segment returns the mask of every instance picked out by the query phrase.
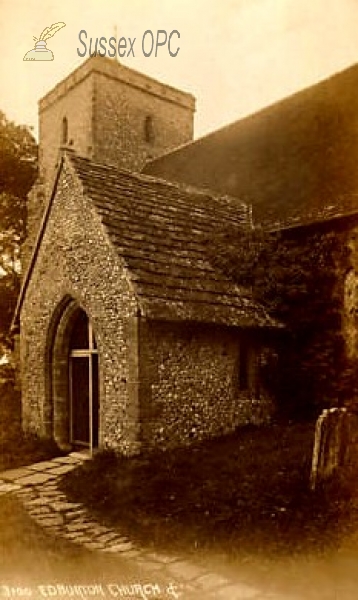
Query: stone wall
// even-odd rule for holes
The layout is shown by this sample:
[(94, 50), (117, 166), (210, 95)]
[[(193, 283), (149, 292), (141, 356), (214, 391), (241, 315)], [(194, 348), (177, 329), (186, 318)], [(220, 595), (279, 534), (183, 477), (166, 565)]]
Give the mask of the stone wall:
[[(238, 426), (251, 423), (260, 424), (270, 419), (275, 408), (267, 392), (260, 386), (259, 362), (262, 346), (252, 333), (225, 327), (185, 323), (145, 322), (140, 323), (140, 357), (139, 362), (140, 390), (141, 438), (144, 451), (159, 447), (163, 449), (230, 432)], [(240, 348), (250, 340), (248, 359), (248, 384), (246, 390), (240, 390)]]
[[(20, 356), (21, 360), (24, 429), (43, 437), (53, 438), (65, 448), (69, 440), (69, 404), (68, 359), (69, 338), (77, 306), (84, 310), (92, 323), (98, 347), (100, 390), (99, 446), (127, 453), (169, 448), (231, 431), (241, 424), (266, 422), (272, 414), (273, 404), (265, 390), (260, 386), (259, 359), (262, 348), (256, 333), (227, 327), (202, 324), (148, 321), (139, 315), (138, 304), (125, 268), (109, 241), (93, 205), (83, 196), (70, 164), (66, 161), (61, 172), (57, 190), (28, 283), (21, 312)], [(247, 384), (242, 388), (240, 377), (244, 346), (247, 348)]]
[[(39, 102), (39, 132), (40, 142), (39, 155), (40, 173), (46, 181), (51, 181), (57, 163), (60, 146), (70, 142), (78, 154), (105, 163), (134, 170), (140, 170), (146, 160), (193, 139), (193, 119), (195, 108), (195, 101), (194, 97), (128, 68), (114, 60), (97, 56), (89, 59), (54, 88)], [(69, 126), (67, 140), (62, 139), (62, 125), (65, 117)], [(148, 135), (150, 140), (146, 140), (146, 120), (149, 116), (151, 120)]]
[[(39, 102), (39, 177), (28, 197), (27, 206), (28, 214), (27, 239), (22, 252), (23, 270), (25, 271), (33, 249), (43, 213), (50, 196), (60, 158), (60, 147), (70, 145), (78, 155), (90, 158), (98, 162), (140, 171), (146, 160), (184, 143), (191, 141), (193, 137), (193, 119), (195, 108), (195, 97), (128, 68), (114, 60), (97, 56), (86, 61), (45, 96)], [(63, 118), (67, 118), (68, 134), (66, 142), (62, 138)], [(146, 139), (146, 119), (150, 119), (149, 129), (150, 139)]]
[(119, 81), (105, 73), (96, 73), (94, 93), (94, 118), (93, 122), (94, 134), (94, 150), (93, 159), (98, 162), (102, 162), (126, 168), (133, 171), (140, 171), (144, 165), (146, 161), (193, 139), (193, 123), (194, 99), (190, 97), (182, 98), (180, 94), (173, 95), (170, 88), (158, 82), (153, 90), (153, 82), (149, 79), (144, 89), (131, 82)]
[(72, 75), (60, 84), (40, 102), (39, 111), (39, 176), (27, 198), (27, 236), (21, 252), (22, 270), (25, 274), (34, 247), (44, 212), (52, 191), (60, 159), (60, 147), (65, 145), (62, 139), (62, 123), (65, 116), (68, 122), (68, 138), (67, 143), (73, 142), (73, 146), (81, 156), (92, 157), (93, 143), (93, 129), (92, 125), (93, 113), (93, 73), (85, 71), (81, 76), (76, 70)]
[(27, 288), (21, 313), (21, 337), (20, 348), (22, 377), (23, 423), (24, 429), (44, 437), (53, 437), (55, 420), (54, 407), (67, 402), (68, 387), (64, 381), (62, 387), (57, 380), (61, 369), (61, 364), (54, 364), (51, 349), (56, 335), (65, 336), (67, 327), (57, 327), (62, 315), (60, 308), (67, 297), (85, 310), (92, 323), (98, 344), (100, 391), (100, 420), (99, 443), (101, 447), (116, 447), (123, 452), (133, 452), (137, 450), (138, 422), (136, 351), (136, 324), (137, 304), (130, 284), (118, 258), (105, 235), (98, 217), (90, 203), (83, 197), (78, 189), (69, 166), (65, 166), (33, 271)]
[(45, 186), (42, 178), (39, 177), (31, 189), (27, 197), (27, 212), (26, 233), (26, 237), (21, 247), (21, 270), (23, 276), (26, 273), (36, 241), (40, 226), (45, 210), (49, 195), (49, 191), (46, 192)]
[[(75, 73), (58, 86), (40, 102), (39, 115), (39, 172), (44, 181), (51, 185), (59, 159), (60, 147), (71, 141), (77, 153), (86, 157), (91, 157), (93, 149), (93, 110), (94, 88), (94, 73), (86, 72), (80, 77)], [(68, 139), (66, 143), (62, 138), (62, 123), (66, 116), (68, 124)]]

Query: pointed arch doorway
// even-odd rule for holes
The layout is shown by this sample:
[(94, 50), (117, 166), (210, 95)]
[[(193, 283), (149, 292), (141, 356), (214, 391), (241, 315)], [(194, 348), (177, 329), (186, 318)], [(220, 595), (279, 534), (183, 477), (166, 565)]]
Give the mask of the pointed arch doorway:
[(69, 417), (69, 440), (71, 445), (92, 449), (97, 448), (99, 440), (99, 390), (98, 367), (98, 352), (95, 338), (91, 323), (83, 309), (78, 309), (71, 329), (69, 344), (69, 363), (68, 367), (69, 379), (69, 402), (70, 406)]

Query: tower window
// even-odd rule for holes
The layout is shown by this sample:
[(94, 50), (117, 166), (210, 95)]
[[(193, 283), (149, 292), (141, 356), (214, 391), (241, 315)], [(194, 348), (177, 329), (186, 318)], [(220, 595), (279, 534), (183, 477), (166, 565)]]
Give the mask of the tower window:
[(152, 144), (154, 141), (154, 131), (153, 120), (152, 116), (148, 116), (145, 118), (144, 127), (144, 133), (145, 141)]
[(62, 144), (67, 144), (68, 140), (68, 122), (67, 117), (63, 117), (62, 124), (62, 131), (61, 140)]

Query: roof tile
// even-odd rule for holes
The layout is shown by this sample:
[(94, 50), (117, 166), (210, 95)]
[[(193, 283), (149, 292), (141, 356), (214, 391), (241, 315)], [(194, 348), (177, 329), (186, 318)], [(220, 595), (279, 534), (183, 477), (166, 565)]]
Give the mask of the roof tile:
[(239, 287), (216, 266), (211, 263), (207, 249), (213, 235), (231, 228), (237, 231), (251, 226), (249, 209), (246, 205), (228, 197), (219, 197), (178, 184), (174, 184), (142, 174), (136, 174), (99, 164), (77, 156), (71, 152), (70, 159), (82, 184), (84, 192), (92, 201), (114, 247), (124, 261), (139, 299), (143, 314), (149, 318), (172, 320), (192, 320), (246, 327), (266, 326), (270, 327), (278, 325), (253, 298), (248, 290)]

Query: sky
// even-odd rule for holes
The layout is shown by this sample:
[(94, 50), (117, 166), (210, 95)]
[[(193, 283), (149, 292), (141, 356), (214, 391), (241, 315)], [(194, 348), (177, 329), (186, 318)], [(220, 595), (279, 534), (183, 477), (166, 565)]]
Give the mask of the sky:
[[(197, 109), (195, 120), (195, 138), (203, 135), (344, 69), (358, 61), (358, 0), (86, 0), (0, 0), (0, 110), (17, 123), (31, 125), (37, 135), (37, 101), (84, 60), (77, 53), (84, 50), (79, 40), (79, 32), (84, 29), (89, 37), (114, 37), (136, 38), (133, 56), (121, 58), (121, 63), (196, 95)], [(155, 34), (160, 28), (169, 34), (174, 29), (180, 33), (180, 39), (173, 37), (173, 48), (179, 40), (180, 49), (176, 57), (170, 56), (167, 46), (159, 46), (157, 56), (144, 56), (142, 49), (143, 33), (150, 29)], [(55, 56), (53, 61), (23, 61), (23, 57), (34, 45), (33, 37), (39, 37), (44, 28), (58, 22), (67, 24), (46, 43)]]

